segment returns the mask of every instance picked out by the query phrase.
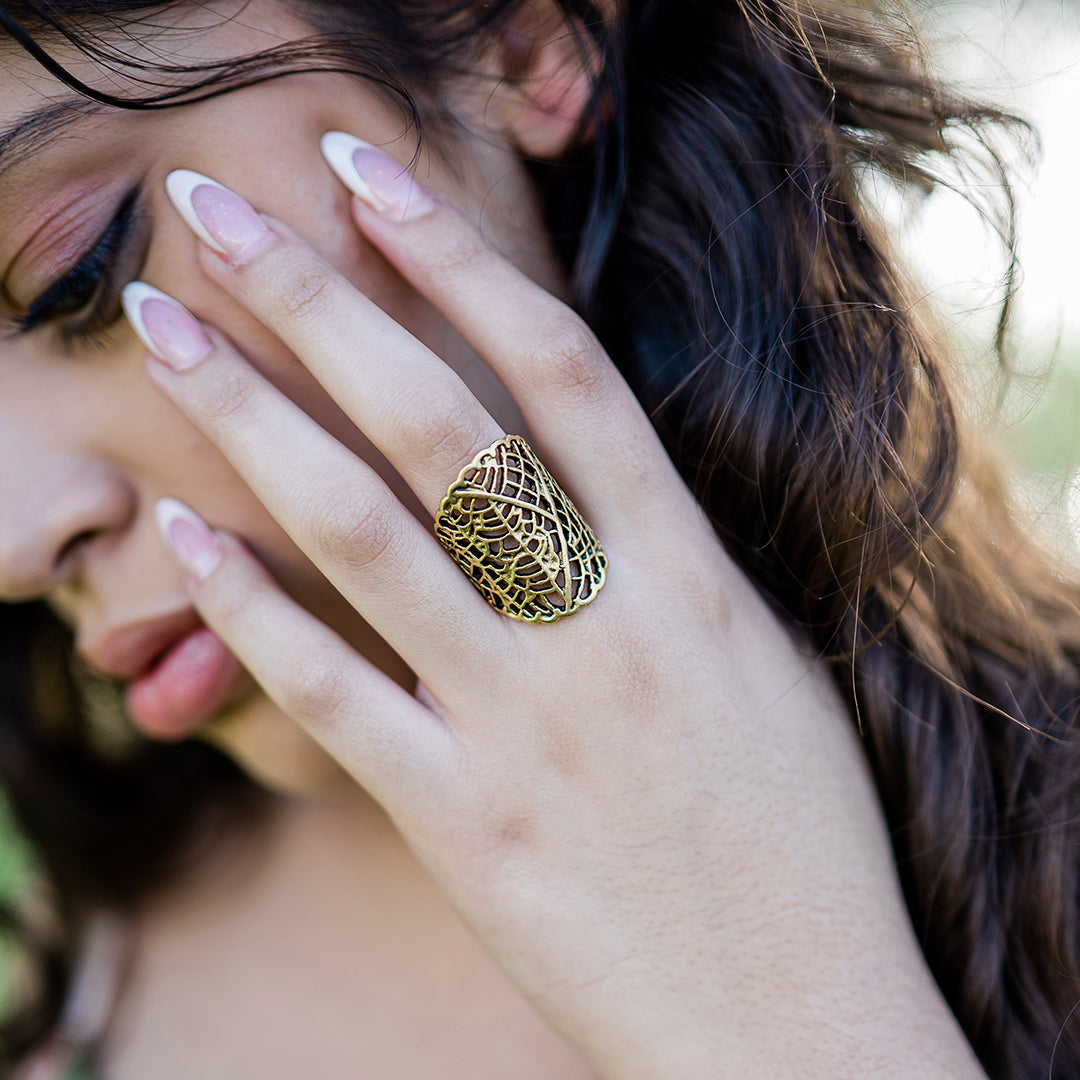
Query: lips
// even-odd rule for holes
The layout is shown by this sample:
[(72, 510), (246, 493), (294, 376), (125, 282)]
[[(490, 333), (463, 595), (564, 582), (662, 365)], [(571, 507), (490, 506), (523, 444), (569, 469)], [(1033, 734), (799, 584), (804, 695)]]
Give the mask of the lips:
[(80, 653), (94, 669), (111, 678), (129, 683), (125, 695), (126, 708), (135, 726), (150, 738), (174, 740), (186, 737), (222, 708), (243, 668), (217, 635), (204, 625), (191, 607), (164, 617), (116, 627), (80, 647)]
[(119, 681), (129, 681), (144, 673), (159, 656), (173, 643), (203, 624), (194, 608), (189, 605), (179, 610), (152, 618), (131, 621), (117, 626), (110, 626), (89, 640), (80, 640), (78, 651), (91, 667), (106, 677)]
[(187, 736), (221, 708), (242, 668), (236, 658), (210, 628), (199, 626), (177, 640), (153, 665), (148, 672), (131, 683), (126, 691), (125, 702), (133, 721), (144, 733), (160, 739), (179, 739)]

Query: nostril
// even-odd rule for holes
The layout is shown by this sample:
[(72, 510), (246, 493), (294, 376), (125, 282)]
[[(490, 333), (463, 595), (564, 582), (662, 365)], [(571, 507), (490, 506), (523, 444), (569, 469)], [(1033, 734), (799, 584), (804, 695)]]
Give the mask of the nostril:
[(68, 540), (58, 552), (55, 561), (55, 566), (60, 567), (73, 555), (75, 551), (89, 541), (97, 534), (96, 530), (88, 529), (81, 531)]
[[(9, 457), (0, 452), (0, 599), (34, 598), (62, 586), (78, 586), (91, 570), (94, 555), (111, 538), (126, 534), (138, 517), (139, 502), (129, 474), (93, 454), (60, 448), (37, 455), (20, 455), (14, 466), (9, 468)], [(0, 443), (7, 443), (6, 431), (0, 430)], [(30, 468), (23, 468), (23, 456), (29, 459)]]

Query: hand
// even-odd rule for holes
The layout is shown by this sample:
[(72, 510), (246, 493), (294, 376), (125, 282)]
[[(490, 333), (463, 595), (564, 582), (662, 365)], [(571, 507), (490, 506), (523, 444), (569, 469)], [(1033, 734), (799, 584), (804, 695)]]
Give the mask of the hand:
[[(147, 322), (142, 285), (127, 293), (128, 313), (160, 360), (147, 360), (152, 379), (219, 448), (296, 543), (422, 680), (413, 697), (287, 596), (237, 538), (190, 523), (181, 551), (197, 609), (283, 710), (309, 730), (384, 807), (441, 888), (520, 988), (607, 1078), (868, 1075), (979, 1075), (920, 958), (902, 905), (877, 799), (842, 703), (821, 670), (802, 654), (727, 556), (629, 389), (582, 320), (484, 243), (475, 227), (443, 200), (411, 185), (382, 200), (351, 179), (382, 211), (355, 200), (357, 227), (500, 377), (526, 418), (530, 443), (602, 540), (610, 560), (607, 584), (589, 606), (553, 624), (521, 624), (494, 612), (433, 537), (374, 473), (255, 371), (221, 333), (181, 313)], [(209, 190), (192, 174), (172, 174), (173, 200), (204, 242), (199, 259), (207, 276), (282, 339), (399, 472), (430, 516), (463, 466), (504, 432), (448, 366), (357, 290), (281, 221), (261, 217), (229, 193)]]

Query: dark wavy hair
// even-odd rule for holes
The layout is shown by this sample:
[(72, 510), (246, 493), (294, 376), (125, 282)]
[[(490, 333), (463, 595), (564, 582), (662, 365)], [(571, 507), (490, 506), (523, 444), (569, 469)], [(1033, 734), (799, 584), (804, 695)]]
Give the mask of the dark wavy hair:
[[(962, 428), (947, 366), (861, 189), (870, 171), (929, 190), (950, 158), (1004, 180), (994, 139), (1014, 122), (953, 92), (926, 72), (908, 24), (871, 6), (792, 0), (626, 0), (607, 21), (588, 0), (559, 0), (602, 60), (580, 136), (559, 162), (529, 162), (545, 199), (547, 222), (572, 284), (573, 300), (628, 379), (731, 554), (786, 620), (807, 634), (845, 695), (876, 778), (911, 919), (931, 970), (988, 1073), (996, 1080), (1080, 1077), (1080, 909), (1080, 757), (1076, 729), (1080, 672), (1080, 588), (1031, 543), (1010, 513), (998, 471), (978, 440)], [(35, 849), (58, 918), (47, 935), (10, 910), (6, 919), (42, 977), (0, 1028), (0, 1069), (21, 1060), (55, 1025), (82, 921), (100, 906), (125, 911), (175, 878), (208, 822), (249, 821), (260, 799), (252, 783), (215, 751), (196, 743), (155, 747), (137, 739), (119, 756), (95, 746), (65, 633), (41, 605), (0, 608), (0, 776), (21, 829)], [(0, 25), (54, 73), (92, 98), (47, 51), (57, 41), (72, 45), (130, 78), (131, 97), (105, 99), (128, 108), (170, 107), (295, 70), (347, 71), (377, 82), (430, 137), (453, 126), (437, 96), (444, 79), (466, 75), (479, 43), (504, 31), (521, 0), (468, 0), (435, 11), (428, 0), (292, 0), (313, 36), (270, 52), (197, 69), (136, 65), (97, 31), (138, 19), (159, 0), (46, 0), (0, 4)], [(1007, 183), (999, 219), (1009, 261), (1013, 248)], [(1012, 281), (1002, 306), (1001, 345)]]

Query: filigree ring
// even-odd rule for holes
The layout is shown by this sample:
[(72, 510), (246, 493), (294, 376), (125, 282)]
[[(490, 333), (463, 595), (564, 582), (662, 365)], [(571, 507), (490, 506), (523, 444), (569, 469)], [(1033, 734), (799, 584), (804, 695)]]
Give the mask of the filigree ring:
[(435, 534), (492, 607), (510, 617), (529, 622), (550, 622), (571, 614), (592, 601), (605, 583), (608, 559), (601, 544), (568, 497), (521, 436), (507, 435), (476, 455), (460, 473), (441, 502), (435, 520)]

